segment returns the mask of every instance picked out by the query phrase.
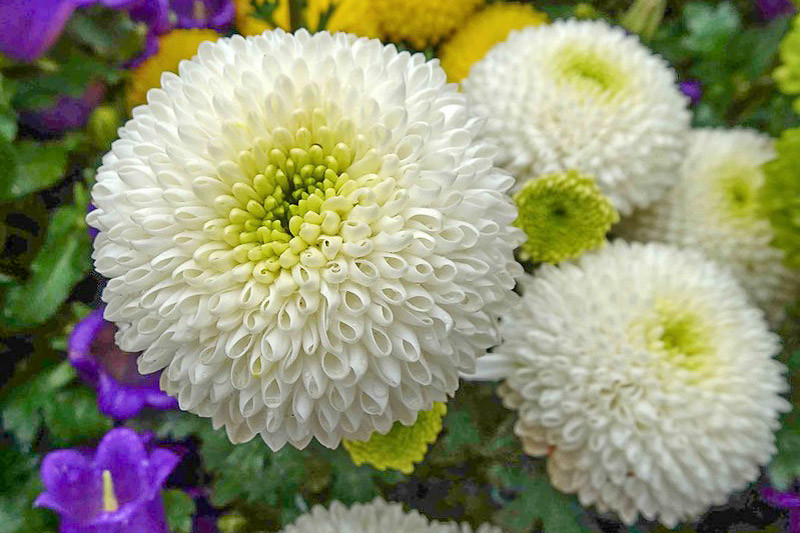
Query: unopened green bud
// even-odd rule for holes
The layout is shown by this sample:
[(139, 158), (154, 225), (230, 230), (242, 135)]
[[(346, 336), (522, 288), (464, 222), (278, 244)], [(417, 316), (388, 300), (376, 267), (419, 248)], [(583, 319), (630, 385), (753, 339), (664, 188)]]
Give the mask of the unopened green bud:
[(94, 109), (90, 116), (88, 124), (88, 131), (91, 141), (96, 148), (104, 150), (110, 148), (111, 143), (117, 138), (117, 129), (119, 126), (120, 116), (115, 107), (108, 105), (102, 105)]

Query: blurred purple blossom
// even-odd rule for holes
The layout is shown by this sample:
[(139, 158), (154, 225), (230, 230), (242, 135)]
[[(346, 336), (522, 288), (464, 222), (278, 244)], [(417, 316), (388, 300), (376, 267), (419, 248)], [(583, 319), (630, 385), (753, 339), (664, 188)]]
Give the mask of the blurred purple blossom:
[(796, 11), (796, 6), (792, 0), (758, 0), (757, 2), (759, 10), (764, 20), (772, 20), (781, 16), (792, 14)]
[(53, 135), (69, 130), (78, 129), (85, 126), (93, 109), (102, 102), (106, 92), (105, 86), (98, 81), (89, 85), (81, 97), (62, 96), (51, 106), (40, 109), (21, 111), (19, 118), (19, 122), (41, 135)]
[(800, 494), (792, 492), (784, 492), (768, 486), (761, 489), (761, 496), (770, 506), (781, 508), (788, 511), (789, 519), (789, 533), (800, 533)]
[(696, 80), (687, 80), (680, 83), (680, 89), (685, 95), (689, 97), (692, 105), (696, 105), (701, 100), (702, 96), (702, 86), (700, 82)]
[[(54, 44), (75, 9), (85, 6), (99, 4), (114, 9), (127, 9), (132, 19), (148, 25), (148, 34), (157, 36), (166, 33), (175, 27), (182, 28), (208, 27), (221, 30), (232, 22), (234, 14), (233, 0), (1, 0), (0, 5), (0, 48), (1, 52), (18, 61), (29, 62), (36, 60)], [(152, 39), (149, 43), (152, 51)]]
[(61, 516), (60, 533), (168, 533), (161, 494), (161, 490), (166, 480), (180, 460), (180, 456), (170, 450), (148, 447), (148, 438), (126, 428), (116, 428), (107, 433), (94, 451), (63, 449), (48, 453), (42, 462), (41, 475), (45, 490), (35, 501), (34, 505), (52, 509)]
[(103, 308), (94, 311), (76, 325), (69, 339), (68, 348), (68, 357), (82, 378), (97, 390), (98, 407), (101, 412), (116, 419), (125, 419), (133, 417), (146, 406), (158, 409), (175, 409), (178, 405), (176, 400), (159, 389), (159, 374), (140, 375), (135, 364), (138, 354), (121, 351), (114, 342), (115, 325), (103, 319)]

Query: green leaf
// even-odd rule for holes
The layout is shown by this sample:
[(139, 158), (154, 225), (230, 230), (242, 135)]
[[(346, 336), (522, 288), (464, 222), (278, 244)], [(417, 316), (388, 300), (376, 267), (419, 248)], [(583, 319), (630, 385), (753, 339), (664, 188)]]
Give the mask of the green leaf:
[(86, 207), (75, 205), (58, 208), (52, 216), (47, 232), (45, 242), (31, 263), (29, 277), (23, 284), (12, 287), (7, 293), (3, 308), (3, 318), (8, 326), (14, 328), (29, 327), (43, 323), (51, 317), (68, 297), (73, 287), (90, 269), (90, 243), (84, 220)]
[(796, 478), (800, 478), (800, 432), (797, 428), (784, 426), (776, 435), (776, 439), (777, 453), (769, 466), (768, 470), (773, 485), (782, 490), (786, 490)]
[(17, 143), (12, 148), (0, 135), (0, 202), (9, 201), (49, 187), (60, 181), (66, 171), (69, 149), (64, 143), (55, 143), (45, 144), (29, 141)]
[(66, 446), (98, 440), (114, 426), (111, 419), (101, 414), (98, 410), (96, 397), (93, 391), (85, 387), (81, 387), (60, 391), (53, 396), (43, 405), (44, 420), (54, 446)]
[(55, 533), (58, 526), (58, 521), (55, 513), (46, 509), (33, 507), (33, 500), (43, 489), (38, 470), (38, 458), (34, 455), (23, 453), (13, 447), (6, 445), (0, 445), (0, 533)]
[(16, 388), (0, 407), (0, 422), (3, 428), (13, 434), (21, 448), (26, 451), (30, 449), (44, 422), (44, 411), (48, 403), (53, 401), (53, 396), (70, 382), (75, 376), (75, 372), (69, 362), (63, 361), (62, 363), (37, 375), (31, 380)]
[(480, 432), (472, 420), (469, 412), (465, 410), (457, 410), (456, 406), (451, 402), (448, 412), (443, 422), (444, 434), (441, 438), (443, 449), (450, 454), (457, 454), (463, 447), (471, 445), (478, 445), (482, 442)]
[(703, 3), (689, 3), (684, 7), (683, 16), (689, 34), (682, 39), (682, 43), (688, 50), (698, 53), (720, 55), (727, 53), (729, 42), (741, 27), (741, 19), (739, 13), (730, 2), (724, 2), (714, 6)]
[(499, 512), (500, 523), (510, 532), (519, 532), (528, 531), (536, 522), (541, 522), (545, 533), (579, 533), (586, 531), (578, 521), (578, 505), (574, 497), (563, 494), (552, 487), (543, 472), (528, 472), (524, 468), (504, 466), (497, 469), (494, 474), (506, 488), (517, 490), (517, 497)]
[(163, 496), (168, 527), (171, 533), (191, 533), (192, 529), (192, 517), (196, 509), (195, 501), (183, 491), (173, 489), (164, 491)]

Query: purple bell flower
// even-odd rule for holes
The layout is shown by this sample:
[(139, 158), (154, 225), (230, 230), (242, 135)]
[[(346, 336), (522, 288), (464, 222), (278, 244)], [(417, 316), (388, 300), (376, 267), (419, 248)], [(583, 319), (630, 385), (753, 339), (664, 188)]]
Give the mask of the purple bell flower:
[(700, 82), (696, 80), (686, 80), (679, 84), (680, 89), (685, 95), (689, 97), (692, 105), (699, 103), (702, 97), (702, 86)]
[(0, 52), (16, 60), (26, 62), (34, 61), (49, 49), (61, 33), (67, 21), (75, 9), (82, 6), (99, 3), (111, 8), (124, 8), (139, 0), (1, 0), (0, 5), (0, 26), (3, 30), (0, 34)]
[(757, 3), (759, 10), (764, 20), (769, 21), (784, 15), (789, 15), (795, 13), (796, 9), (796, 6), (792, 0), (758, 0)]
[(59, 533), (168, 533), (161, 494), (161, 490), (167, 478), (180, 461), (180, 457), (171, 451), (161, 448), (148, 449), (146, 438), (127, 428), (116, 428), (106, 433), (94, 453), (70, 449), (57, 450), (46, 455), (42, 463), (41, 474), (45, 490), (35, 501), (33, 505), (50, 508), (61, 516)]
[(159, 374), (140, 375), (135, 364), (138, 354), (121, 351), (114, 342), (115, 325), (103, 319), (103, 308), (94, 311), (76, 325), (69, 339), (68, 348), (68, 357), (82, 378), (97, 390), (97, 399), (99, 411), (116, 419), (126, 419), (135, 416), (146, 406), (158, 409), (175, 409), (178, 405), (177, 400), (159, 389)]
[(68, 130), (79, 129), (85, 126), (93, 109), (102, 102), (106, 89), (103, 84), (96, 82), (89, 85), (81, 97), (62, 96), (52, 105), (43, 109), (27, 110), (20, 113), (19, 122), (41, 135), (51, 135), (61, 133)]
[(788, 533), (800, 533), (800, 494), (792, 492), (787, 492), (779, 491), (772, 487), (764, 487), (761, 491), (762, 498), (771, 506), (788, 510), (789, 526)]
[(171, 7), (177, 17), (177, 28), (208, 28), (218, 30), (223, 30), (232, 23), (234, 16), (234, 5), (232, 0), (171, 0)]

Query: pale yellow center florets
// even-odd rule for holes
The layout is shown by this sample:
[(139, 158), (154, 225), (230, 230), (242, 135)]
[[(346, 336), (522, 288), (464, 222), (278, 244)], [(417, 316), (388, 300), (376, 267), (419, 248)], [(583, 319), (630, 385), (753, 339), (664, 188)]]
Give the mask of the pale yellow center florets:
[(617, 96), (626, 87), (625, 74), (616, 66), (607, 60), (600, 52), (581, 48), (573, 45), (563, 47), (560, 53), (556, 55), (558, 59), (557, 66), (557, 74), (562, 81), (571, 86), (580, 93), (608, 98)]
[(661, 355), (667, 360), (676, 366), (693, 371), (697, 371), (706, 367), (713, 353), (709, 329), (698, 313), (691, 309), (686, 307), (684, 302), (678, 302), (667, 299), (661, 299), (656, 302), (653, 314), (644, 321), (643, 325), (648, 350)]

